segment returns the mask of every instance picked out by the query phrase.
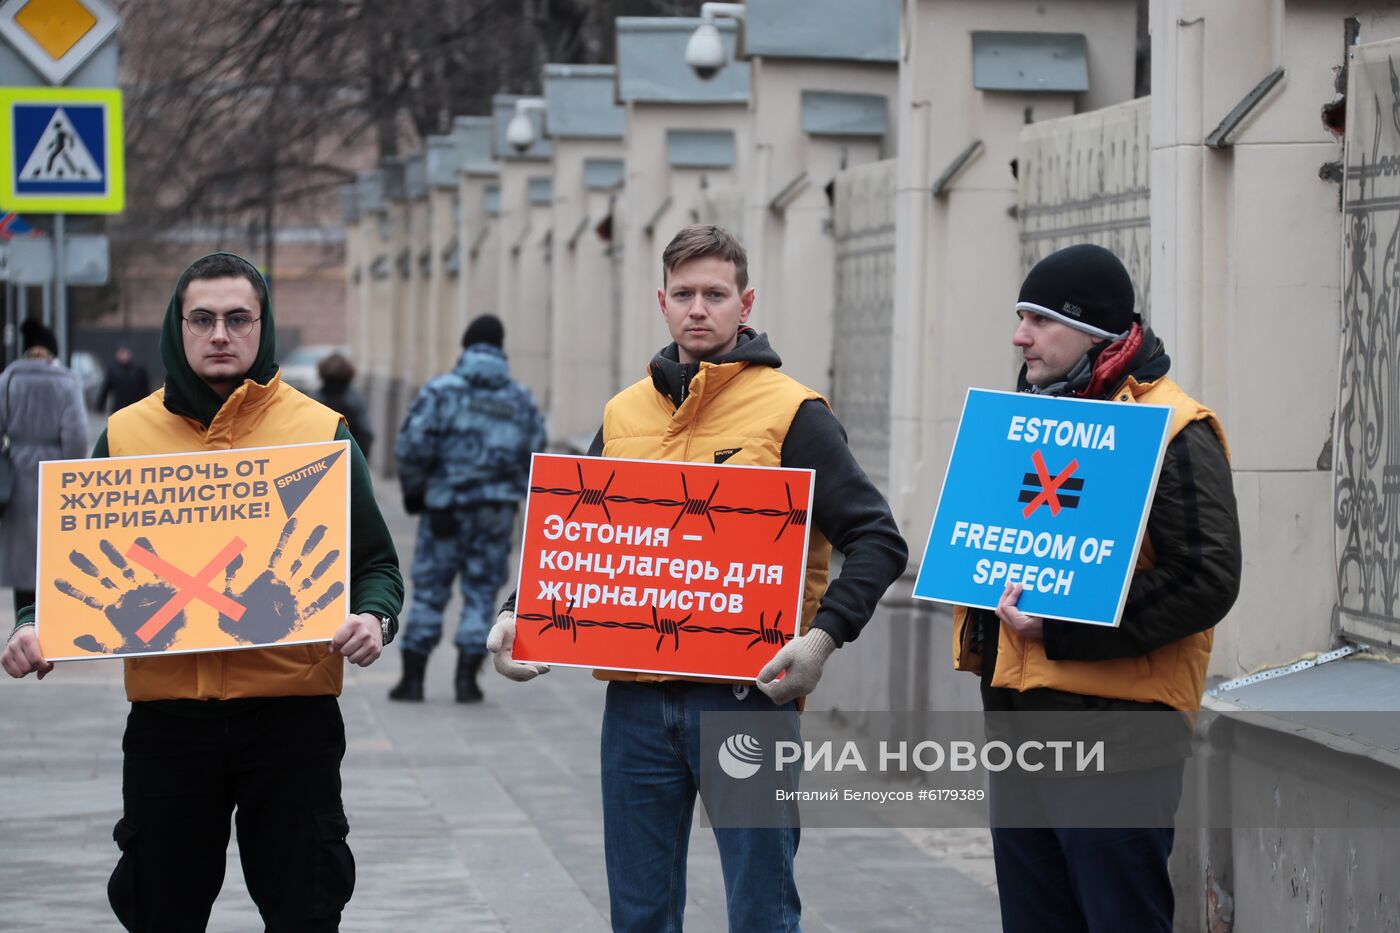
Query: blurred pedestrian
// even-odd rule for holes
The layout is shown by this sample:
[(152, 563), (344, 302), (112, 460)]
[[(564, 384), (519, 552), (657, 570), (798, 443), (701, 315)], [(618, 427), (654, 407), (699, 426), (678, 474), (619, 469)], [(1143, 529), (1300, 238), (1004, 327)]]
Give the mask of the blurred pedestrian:
[(35, 594), (38, 506), (38, 467), (39, 461), (85, 457), (88, 443), (86, 412), (79, 379), (57, 360), (58, 346), (53, 332), (36, 320), (27, 319), (21, 325), (23, 355), (0, 373), (0, 433), (7, 445), (14, 472), (12, 495), (0, 522), (0, 585), (13, 588), (16, 611), (33, 603)]
[(331, 353), (321, 359), (317, 366), (317, 371), (321, 381), (321, 388), (311, 396), (320, 403), (342, 415), (345, 419), (349, 430), (365, 457), (369, 459), (374, 435), (365, 398), (351, 386), (357, 372), (350, 359), (339, 353)]
[(405, 507), (410, 514), (425, 513), (419, 525), (411, 574), (413, 594), (402, 642), (403, 677), (389, 695), (392, 700), (422, 701), (426, 661), (442, 635), (443, 615), (455, 577), (460, 575), (463, 604), (455, 638), (458, 654), (454, 693), (458, 702), (475, 702), (483, 697), (476, 678), (486, 654), (486, 640), (499, 590), (506, 579), (517, 505), (526, 496), (532, 451), (542, 450), (546, 441), (544, 421), (528, 389), (512, 380), (503, 347), (504, 329), (499, 319), (489, 313), (473, 320), (462, 337), (463, 351), (453, 371), (430, 380), (415, 398), (395, 448)]
[[(96, 407), (100, 411), (114, 412), (137, 402), (150, 393), (150, 382), (148, 373), (143, 365), (135, 361), (129, 348), (121, 345), (115, 352), (113, 362), (108, 366), (98, 398)], [(111, 402), (110, 409), (106, 408), (109, 398)]]

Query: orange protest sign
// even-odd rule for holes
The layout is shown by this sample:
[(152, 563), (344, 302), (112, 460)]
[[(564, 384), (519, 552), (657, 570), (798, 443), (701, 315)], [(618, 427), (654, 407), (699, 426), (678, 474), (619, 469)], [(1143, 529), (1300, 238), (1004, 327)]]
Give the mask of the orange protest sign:
[(349, 442), (336, 442), (138, 457), (46, 462), (40, 464), (37, 629), (43, 655), (52, 660), (183, 653), (328, 641), (347, 616), (349, 532)]
[(798, 630), (803, 592), (813, 474), (811, 470), (577, 457), (536, 454), (532, 461), (517, 597), (516, 659), (556, 664), (743, 680), (751, 679)]

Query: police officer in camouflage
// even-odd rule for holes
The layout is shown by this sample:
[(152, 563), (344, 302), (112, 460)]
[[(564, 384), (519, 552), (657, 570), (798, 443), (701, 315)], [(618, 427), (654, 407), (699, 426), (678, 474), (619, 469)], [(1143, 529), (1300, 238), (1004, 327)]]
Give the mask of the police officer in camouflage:
[(410, 514), (421, 514), (412, 567), (412, 599), (405, 630), (401, 634), (403, 669), (401, 682), (388, 693), (391, 700), (423, 701), (427, 658), (439, 641), (453, 581), (460, 574), (463, 603), (455, 638), (459, 653), (454, 686), (457, 702), (477, 702), (483, 697), (475, 679), (486, 653), (486, 637), (495, 612), (496, 595), (506, 579), (517, 505), (526, 496), (531, 453), (543, 449), (546, 439), (544, 421), (528, 389), (512, 380), (503, 348), (504, 328), (497, 316), (487, 314), (474, 318), (463, 335), (463, 351), (453, 371), (430, 380), (413, 401), (395, 448), (405, 507)]

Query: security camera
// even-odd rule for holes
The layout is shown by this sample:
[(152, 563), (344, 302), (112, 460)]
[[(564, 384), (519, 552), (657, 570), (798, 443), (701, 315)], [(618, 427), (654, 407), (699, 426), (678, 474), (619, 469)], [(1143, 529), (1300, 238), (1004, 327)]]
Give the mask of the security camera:
[(524, 154), (534, 145), (537, 139), (536, 127), (528, 113), (533, 110), (540, 112), (542, 120), (546, 109), (546, 102), (540, 97), (522, 97), (515, 101), (514, 114), (506, 127), (506, 142), (518, 153)]
[(688, 41), (684, 57), (687, 64), (701, 80), (710, 80), (727, 64), (727, 55), (718, 29), (715, 23), (716, 17), (723, 17), (743, 23), (747, 9), (742, 3), (706, 2), (701, 5), (701, 22)]
[(688, 41), (685, 53), (685, 61), (701, 80), (710, 80), (726, 65), (727, 58), (719, 31), (712, 21), (706, 20), (699, 25)]
[(532, 121), (525, 112), (517, 111), (508, 124), (506, 134), (506, 140), (517, 153), (523, 153), (529, 150), (535, 141), (535, 133)]

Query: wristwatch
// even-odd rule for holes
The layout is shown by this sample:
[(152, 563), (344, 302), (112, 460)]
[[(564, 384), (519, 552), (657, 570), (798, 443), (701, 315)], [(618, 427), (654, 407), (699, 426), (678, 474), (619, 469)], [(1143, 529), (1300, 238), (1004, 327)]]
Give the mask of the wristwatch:
[(381, 632), (381, 644), (386, 645), (389, 643), (392, 633), (390, 616), (375, 616), (379, 619)]

